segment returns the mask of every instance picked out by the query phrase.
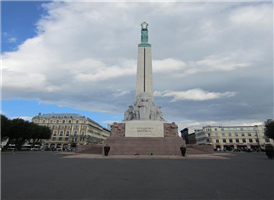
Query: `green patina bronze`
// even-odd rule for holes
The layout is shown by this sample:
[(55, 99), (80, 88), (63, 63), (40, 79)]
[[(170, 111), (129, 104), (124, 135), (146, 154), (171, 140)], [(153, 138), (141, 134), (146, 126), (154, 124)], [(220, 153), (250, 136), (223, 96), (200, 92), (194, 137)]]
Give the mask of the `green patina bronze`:
[(138, 47), (151, 47), (151, 44), (148, 43), (148, 31), (147, 26), (148, 28), (148, 24), (147, 22), (143, 22), (141, 25), (142, 29), (141, 27), (141, 44), (138, 45)]

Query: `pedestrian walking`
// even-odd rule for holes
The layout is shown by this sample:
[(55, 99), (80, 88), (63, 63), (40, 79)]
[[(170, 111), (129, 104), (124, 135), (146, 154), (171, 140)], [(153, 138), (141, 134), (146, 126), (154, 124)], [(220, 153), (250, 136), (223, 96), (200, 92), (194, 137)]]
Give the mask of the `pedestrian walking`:
[(181, 154), (183, 156), (185, 156), (186, 152), (186, 147), (183, 146), (183, 144), (180, 148)]
[(109, 147), (107, 143), (106, 146), (104, 148), (104, 152), (105, 156), (108, 156), (108, 154), (110, 150), (110, 145)]

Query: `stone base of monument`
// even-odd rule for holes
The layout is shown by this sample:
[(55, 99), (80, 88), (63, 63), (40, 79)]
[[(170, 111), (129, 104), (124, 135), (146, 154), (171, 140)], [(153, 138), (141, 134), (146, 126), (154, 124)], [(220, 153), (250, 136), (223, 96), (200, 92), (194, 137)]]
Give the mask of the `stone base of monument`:
[(94, 154), (102, 154), (103, 146), (103, 144), (91, 144), (89, 145), (77, 145), (76, 148), (75, 152), (78, 153)]
[(191, 144), (187, 144), (186, 146), (187, 150), (187, 154), (191, 155), (196, 154), (213, 154), (214, 152), (213, 146), (211, 145), (201, 145)]
[(104, 144), (108, 144), (109, 145), (111, 149), (109, 153), (109, 155), (147, 155), (152, 153), (156, 155), (181, 155), (180, 148), (183, 144), (185, 147), (185, 142), (183, 138), (177, 137), (108, 137), (104, 142)]

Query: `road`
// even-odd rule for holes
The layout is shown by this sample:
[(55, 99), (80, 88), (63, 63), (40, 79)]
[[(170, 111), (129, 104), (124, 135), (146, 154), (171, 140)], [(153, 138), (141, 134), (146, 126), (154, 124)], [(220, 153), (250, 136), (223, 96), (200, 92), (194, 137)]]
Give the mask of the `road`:
[(91, 159), (65, 158), (60, 156), (53, 152), (20, 152), (14, 155), (10, 153), (2, 153), (1, 157), (2, 165), (2, 178), (1, 185), (2, 199), (47, 199), (51, 200), (60, 199), (77, 199), (81, 200), (96, 199), (150, 199), (242, 199), (274, 199), (273, 183), (274, 177), (274, 160), (269, 160), (264, 153), (237, 153), (228, 159)]

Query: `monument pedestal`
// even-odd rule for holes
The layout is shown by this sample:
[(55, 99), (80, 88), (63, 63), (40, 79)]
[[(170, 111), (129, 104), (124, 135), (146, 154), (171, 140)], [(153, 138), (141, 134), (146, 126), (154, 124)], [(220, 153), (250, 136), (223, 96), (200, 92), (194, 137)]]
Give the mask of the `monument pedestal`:
[(185, 142), (182, 138), (178, 136), (178, 126), (174, 123), (169, 123), (164, 121), (142, 120), (135, 120), (131, 121), (126, 121), (118, 123), (113, 123), (111, 131), (111, 136), (106, 139), (103, 143), (109, 145), (111, 149), (109, 155), (147, 155), (151, 153), (158, 155), (181, 155), (180, 148), (182, 145), (185, 146)]
[(156, 155), (181, 155), (180, 148), (183, 144), (185, 147), (185, 142), (182, 137), (177, 136), (179, 137), (111, 137), (107, 138), (104, 142), (104, 144), (108, 144), (111, 148), (109, 155), (147, 155), (151, 153), (155, 154)]

